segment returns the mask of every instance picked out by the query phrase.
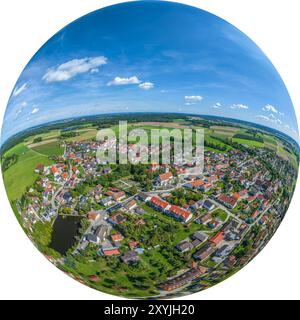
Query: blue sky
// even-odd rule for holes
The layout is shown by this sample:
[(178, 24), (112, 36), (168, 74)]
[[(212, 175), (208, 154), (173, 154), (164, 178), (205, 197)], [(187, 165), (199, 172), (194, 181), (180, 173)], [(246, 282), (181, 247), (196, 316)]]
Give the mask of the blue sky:
[(271, 63), (257, 46), (237, 29), (220, 18), (195, 8), (178, 4), (156, 1), (137, 1), (109, 7), (92, 13), (72, 23), (52, 37), (36, 54), (26, 67), (17, 82), (8, 104), (2, 130), (2, 142), (14, 134), (23, 130), (46, 122), (78, 116), (115, 112), (178, 112), (224, 116), (258, 123), (278, 129), (298, 140), (298, 129), (294, 109), (287, 91), (280, 77)]

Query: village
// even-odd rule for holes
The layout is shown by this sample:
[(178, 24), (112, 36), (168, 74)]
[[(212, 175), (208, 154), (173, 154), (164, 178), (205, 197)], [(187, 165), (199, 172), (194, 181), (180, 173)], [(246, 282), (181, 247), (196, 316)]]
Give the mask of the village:
[[(53, 227), (58, 216), (65, 217), (72, 216), (81, 218), (86, 222), (81, 224), (81, 231), (74, 239), (72, 247), (67, 251), (76, 258), (92, 247), (99, 259), (109, 259), (114, 256), (122, 263), (133, 267), (143, 261), (143, 256), (152, 250), (157, 250), (166, 244), (153, 235), (161, 229), (165, 231), (170, 227), (178, 231), (179, 236), (169, 235), (167, 245), (185, 261), (167, 277), (155, 284), (158, 293), (153, 296), (167, 296), (177, 293), (185, 287), (191, 291), (205, 288), (227, 277), (229, 273), (249, 262), (262, 248), (276, 230), (282, 219), (289, 203), (291, 195), (283, 191), (283, 185), (293, 185), (296, 173), (289, 163), (266, 149), (255, 149), (255, 155), (235, 149), (223, 153), (205, 149), (204, 170), (200, 175), (190, 175), (187, 167), (174, 164), (167, 165), (159, 164), (118, 166), (97, 163), (96, 153), (103, 142), (85, 141), (65, 143), (63, 156), (55, 156), (55, 163), (47, 167), (40, 163), (35, 169), (37, 179), (18, 202), (17, 206), (23, 225), (34, 240), (35, 224), (49, 224)], [(59, 252), (59, 257), (47, 256), (58, 265), (65, 265), (64, 256), (66, 252)], [(99, 276), (92, 274), (88, 278), (91, 284), (99, 282)]]

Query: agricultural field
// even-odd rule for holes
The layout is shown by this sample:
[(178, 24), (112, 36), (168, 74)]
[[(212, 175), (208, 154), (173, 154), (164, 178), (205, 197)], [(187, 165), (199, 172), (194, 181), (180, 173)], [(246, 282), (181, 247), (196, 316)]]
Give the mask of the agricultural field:
[(62, 156), (64, 151), (64, 148), (56, 141), (52, 141), (47, 143), (42, 143), (33, 147), (31, 147), (32, 150), (42, 155), (47, 156)]
[(80, 130), (76, 130), (74, 131), (79, 133), (79, 135), (75, 137), (71, 137), (64, 140), (68, 141), (74, 141), (78, 142), (93, 139), (95, 139), (97, 134), (97, 130), (93, 128), (88, 128)]
[(240, 144), (250, 146), (248, 147), (262, 148), (264, 147), (264, 143), (252, 140), (245, 139), (233, 138), (233, 142), (236, 142)]
[(236, 133), (240, 131), (240, 130), (241, 129), (227, 126), (211, 126), (210, 128), (214, 134), (221, 135), (229, 138), (233, 137)]
[(56, 140), (60, 134), (60, 130), (52, 130), (50, 131), (36, 135), (34, 135), (26, 139), (25, 138), (25, 143), (28, 147), (28, 145), (32, 145), (34, 143), (33, 141), (38, 138), (41, 138), (42, 140), (43, 141), (54, 140), (52, 139)]

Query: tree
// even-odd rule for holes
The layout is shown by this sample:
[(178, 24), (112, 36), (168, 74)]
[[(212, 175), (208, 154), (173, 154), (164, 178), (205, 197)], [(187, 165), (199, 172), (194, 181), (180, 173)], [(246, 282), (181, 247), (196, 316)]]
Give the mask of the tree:
[(46, 247), (51, 243), (52, 237), (52, 232), (53, 230), (50, 222), (43, 222), (39, 221), (35, 223), (33, 233), (32, 235), (36, 244), (39, 246), (43, 247), (45, 246)]
[(131, 195), (134, 195), (138, 193), (138, 190), (136, 186), (134, 185), (131, 187), (130, 187), (129, 191)]
[(72, 209), (68, 207), (64, 207), (62, 210), (63, 215), (64, 214), (69, 215), (72, 213)]
[(38, 143), (42, 141), (43, 140), (42, 137), (38, 137), (34, 139), (33, 142), (34, 143)]

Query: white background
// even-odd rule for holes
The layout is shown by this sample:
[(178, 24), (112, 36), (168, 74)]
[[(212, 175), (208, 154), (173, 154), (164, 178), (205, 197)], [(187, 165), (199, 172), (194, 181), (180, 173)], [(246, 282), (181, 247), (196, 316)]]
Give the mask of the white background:
[[(111, 4), (125, 1), (101, 0), (10, 0), (0, 2), (0, 34), (1, 44), (0, 75), (0, 112), (1, 124), (8, 99), (15, 83), (22, 70), (33, 55), (51, 36), (67, 24), (89, 12)], [(193, 1), (181, 0), (182, 3), (194, 5), (218, 15), (236, 26), (258, 44), (271, 60), (281, 75), (289, 91), (294, 104), (299, 122), (300, 94), (299, 86), (300, 56), (299, 34), (300, 26), (300, 0), (201, 0)], [(76, 282), (57, 269), (40, 254), (27, 238), (18, 224), (7, 199), (1, 178), (0, 189), (0, 299), (115, 299), (117, 298), (96, 291)], [(300, 299), (300, 282), (299, 271), (300, 257), (299, 253), (300, 199), (299, 184), (289, 210), (278, 231), (263, 251), (245, 268), (221, 284), (202, 292), (185, 298), (187, 299)]]

